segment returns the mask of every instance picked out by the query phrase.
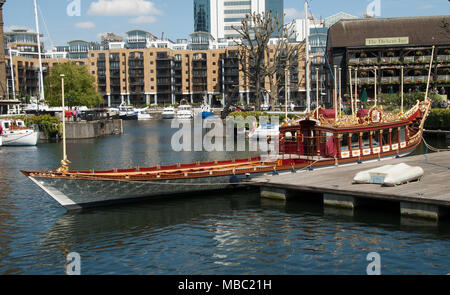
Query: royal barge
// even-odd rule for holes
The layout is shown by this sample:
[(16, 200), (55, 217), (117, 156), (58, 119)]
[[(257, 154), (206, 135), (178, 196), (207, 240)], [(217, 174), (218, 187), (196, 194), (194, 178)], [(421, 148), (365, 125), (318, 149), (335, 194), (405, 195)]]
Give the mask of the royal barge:
[(333, 110), (326, 110), (319, 108), (304, 118), (285, 123), (280, 127), (279, 144), (279, 154), (266, 161), (259, 157), (244, 159), (185, 164), (180, 163), (168, 166), (159, 166), (143, 168), (139, 167), (128, 169), (114, 169), (107, 171), (88, 170), (84, 171), (70, 171), (67, 160), (63, 161), (60, 169), (53, 171), (21, 171), (62, 206), (69, 210), (140, 199), (215, 190), (220, 190), (239, 187), (247, 179), (264, 174), (295, 171), (301, 169), (329, 166), (360, 162), (371, 160), (405, 156), (412, 152), (421, 143), (425, 121), (431, 109), (431, 99), (424, 99), (406, 112), (396, 114), (384, 112), (382, 107), (374, 107), (368, 110), (362, 110), (356, 115), (336, 115)]

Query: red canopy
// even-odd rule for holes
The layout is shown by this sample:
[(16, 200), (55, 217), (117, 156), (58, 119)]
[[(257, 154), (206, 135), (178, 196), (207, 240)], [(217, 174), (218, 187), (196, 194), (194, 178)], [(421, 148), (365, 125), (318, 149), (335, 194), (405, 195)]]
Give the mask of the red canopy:
[(362, 118), (366, 117), (369, 113), (369, 109), (359, 109), (357, 113), (357, 117)]
[(335, 118), (335, 110), (333, 109), (324, 109), (320, 108), (319, 111), (319, 115), (323, 115), (324, 118), (329, 118), (327, 119)]

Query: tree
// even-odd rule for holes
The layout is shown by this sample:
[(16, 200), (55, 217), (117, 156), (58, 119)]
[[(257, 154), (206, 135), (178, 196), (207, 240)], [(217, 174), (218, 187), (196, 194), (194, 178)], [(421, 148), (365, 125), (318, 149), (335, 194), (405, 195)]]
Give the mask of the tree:
[(104, 103), (104, 99), (97, 91), (94, 77), (90, 75), (86, 67), (77, 65), (73, 62), (69, 62), (67, 63), (59, 64), (51, 68), (49, 74), (45, 79), (46, 102), (51, 106), (61, 106), (62, 103), (61, 98), (61, 74), (65, 75), (64, 80), (65, 104), (70, 107), (75, 106), (81, 106), (94, 107)]
[[(245, 19), (242, 20), (241, 26), (237, 28), (233, 26), (233, 29), (241, 36), (242, 42), (238, 43), (239, 49), (239, 58), (240, 70), (244, 76), (248, 86), (252, 87), (255, 91), (257, 108), (260, 109), (261, 103), (261, 97), (264, 90), (261, 86), (268, 77), (271, 89), (270, 96), (275, 100), (279, 93), (280, 84), (284, 78), (284, 70), (287, 64), (287, 60), (290, 60), (300, 52), (301, 44), (294, 44), (290, 42), (295, 33), (293, 29), (293, 24), (284, 25), (280, 23), (278, 14), (274, 19), (270, 11), (260, 13), (247, 14)], [(277, 37), (277, 41), (275, 45), (270, 46), (268, 41), (275, 36)]]

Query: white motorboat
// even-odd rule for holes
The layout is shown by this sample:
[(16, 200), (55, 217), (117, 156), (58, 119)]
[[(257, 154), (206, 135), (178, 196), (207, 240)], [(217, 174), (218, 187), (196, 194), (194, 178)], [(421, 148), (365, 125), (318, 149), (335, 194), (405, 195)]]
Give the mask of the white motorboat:
[(177, 119), (193, 119), (194, 115), (194, 113), (192, 109), (192, 106), (188, 105), (180, 105), (178, 108), (177, 115)]
[(279, 135), (279, 125), (277, 125), (270, 123), (262, 123), (257, 127), (253, 126), (252, 130), (249, 133), (249, 139), (254, 140), (262, 139), (266, 139), (269, 136), (274, 137), (278, 137)]
[(138, 118), (138, 114), (134, 108), (130, 106), (120, 106), (119, 109), (119, 118), (123, 120), (137, 120)]
[(39, 140), (40, 136), (40, 132), (27, 128), (25, 124), (22, 120), (16, 119), (16, 120), (12, 119), (8, 120), (1, 120), (1, 130), (2, 146), (36, 146)]
[(145, 108), (141, 109), (136, 109), (136, 111), (138, 115), (138, 120), (147, 120), (152, 119), (152, 116), (148, 112), (148, 108)]
[(167, 107), (163, 109), (162, 116), (163, 119), (172, 119), (174, 118), (176, 114), (175, 109), (174, 107)]

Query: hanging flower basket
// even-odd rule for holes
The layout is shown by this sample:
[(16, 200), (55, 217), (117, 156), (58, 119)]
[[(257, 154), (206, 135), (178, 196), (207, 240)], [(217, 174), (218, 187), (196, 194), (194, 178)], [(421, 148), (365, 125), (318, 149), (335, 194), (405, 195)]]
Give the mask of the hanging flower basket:
[(362, 58), (366, 58), (367, 56), (367, 54), (363, 52), (363, 53), (360, 54), (361, 59)]
[(450, 55), (450, 49), (445, 49), (444, 52), (446, 55)]
[(416, 54), (415, 52), (416, 56), (420, 56), (424, 54), (423, 53), (422, 51), (416, 51)]
[(387, 70), (386, 73), (387, 74), (391, 76), (395, 75), (394, 74), (394, 70)]
[(367, 72), (361, 72), (361, 77), (367, 77)]
[(391, 52), (391, 51), (387, 53), (388, 58), (389, 57), (393, 57), (394, 56), (394, 52)]

